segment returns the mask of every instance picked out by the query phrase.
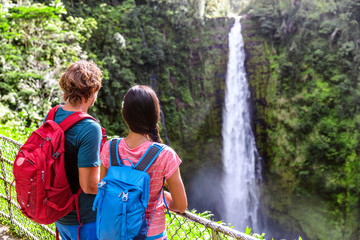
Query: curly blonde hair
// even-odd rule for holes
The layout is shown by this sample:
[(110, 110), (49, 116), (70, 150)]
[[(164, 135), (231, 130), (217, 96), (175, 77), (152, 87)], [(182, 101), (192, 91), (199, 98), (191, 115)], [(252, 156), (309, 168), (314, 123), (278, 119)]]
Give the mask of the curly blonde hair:
[(102, 74), (101, 70), (98, 67), (93, 61), (89, 61), (81, 60), (70, 65), (60, 78), (59, 84), (64, 93), (63, 94), (63, 99), (66, 103), (67, 100), (70, 104), (75, 105), (80, 102), (83, 98), (87, 101), (92, 98), (97, 91), (101, 88)]

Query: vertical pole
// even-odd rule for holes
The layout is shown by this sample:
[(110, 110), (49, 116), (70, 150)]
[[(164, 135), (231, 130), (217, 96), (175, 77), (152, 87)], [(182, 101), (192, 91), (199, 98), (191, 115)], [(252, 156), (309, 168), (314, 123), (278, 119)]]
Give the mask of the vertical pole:
[(357, 203), (357, 221), (358, 219), (355, 233), (354, 239), (359, 239), (360, 235), (360, 221), (359, 223), (360, 219), (360, 194), (358, 194), (359, 196)]
[(2, 146), (4, 145), (0, 145), (0, 153), (1, 169), (3, 177), (3, 181), (5, 189), (7, 199), (5, 200), (8, 202), (9, 218), (11, 223), (15, 222), (14, 221), (13, 217), (12, 206), (10, 200), (9, 184), (6, 182), (7, 178), (5, 164), (4, 158), (2, 152)]
[(216, 230), (212, 229), (212, 238), (210, 239), (215, 240), (220, 240), (221, 239), (218, 232)]
[[(357, 224), (355, 234), (355, 238), (353, 239), (360, 239), (360, 207), (360, 178), (358, 174), (356, 182), (357, 190), (358, 199), (357, 202)], [(359, 161), (357, 161), (356, 166), (357, 171), (358, 173), (360, 169), (359, 165)], [(358, 155), (359, 157), (359, 154)]]

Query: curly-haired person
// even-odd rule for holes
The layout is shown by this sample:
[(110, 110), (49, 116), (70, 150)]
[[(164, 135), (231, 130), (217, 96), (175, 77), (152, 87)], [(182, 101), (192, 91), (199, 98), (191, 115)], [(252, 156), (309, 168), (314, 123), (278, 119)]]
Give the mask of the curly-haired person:
[[(73, 194), (77, 193), (81, 187), (82, 191), (79, 197), (79, 220), (75, 209), (65, 216), (55, 222), (57, 228), (63, 240), (78, 239), (78, 233), (80, 239), (93, 240), (97, 239), (96, 234), (96, 213), (91, 210), (97, 191), (97, 184), (99, 181), (99, 167), (101, 162), (99, 157), (102, 135), (101, 126), (95, 121), (91, 119), (83, 119), (74, 125), (65, 132), (65, 172)], [(70, 65), (60, 78), (59, 84), (63, 92), (63, 99), (65, 104), (58, 109), (55, 115), (54, 121), (59, 124), (66, 118), (75, 112), (81, 111), (87, 113), (88, 109), (92, 107), (97, 97), (98, 92), (101, 87), (102, 76), (102, 72), (94, 62), (90, 61), (79, 61)]]

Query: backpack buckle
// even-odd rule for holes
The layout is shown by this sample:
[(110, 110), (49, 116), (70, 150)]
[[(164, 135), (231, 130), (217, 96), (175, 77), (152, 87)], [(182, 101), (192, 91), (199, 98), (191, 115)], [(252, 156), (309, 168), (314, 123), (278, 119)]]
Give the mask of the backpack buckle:
[(122, 194), (122, 201), (127, 201), (128, 199), (128, 192), (124, 193), (126, 192), (122, 192), (117, 196), (120, 197), (121, 197)]
[(60, 153), (56, 152), (54, 152), (56, 153), (51, 156), (56, 159), (60, 156)]
[[(97, 184), (99, 188), (101, 188), (107, 183), (104, 181), (102, 181)], [(119, 196), (120, 198), (121, 193)]]

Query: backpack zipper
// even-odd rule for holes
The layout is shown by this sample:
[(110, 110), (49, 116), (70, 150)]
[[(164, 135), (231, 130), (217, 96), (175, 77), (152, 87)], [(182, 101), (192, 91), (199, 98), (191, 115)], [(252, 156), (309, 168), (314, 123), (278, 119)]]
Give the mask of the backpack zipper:
[(33, 162), (28, 159), (26, 161), (35, 166), (35, 163)]
[(24, 156), (26, 159), (26, 161), (35, 166), (35, 163), (32, 161), (26, 158), (25, 154), (20, 148), (19, 152), (21, 152)]
[(43, 145), (46, 141), (50, 141), (52, 139), (48, 137), (47, 136), (41, 144), (40, 147), (44, 146)]

